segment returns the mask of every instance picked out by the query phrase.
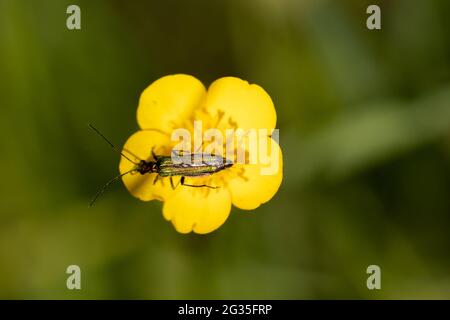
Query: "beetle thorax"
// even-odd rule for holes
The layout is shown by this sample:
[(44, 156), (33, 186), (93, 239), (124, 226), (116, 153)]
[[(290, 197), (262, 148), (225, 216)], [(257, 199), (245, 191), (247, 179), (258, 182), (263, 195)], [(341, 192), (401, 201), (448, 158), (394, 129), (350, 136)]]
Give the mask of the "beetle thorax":
[(139, 163), (137, 170), (141, 175), (148, 173), (156, 172), (157, 170), (156, 162), (141, 160)]

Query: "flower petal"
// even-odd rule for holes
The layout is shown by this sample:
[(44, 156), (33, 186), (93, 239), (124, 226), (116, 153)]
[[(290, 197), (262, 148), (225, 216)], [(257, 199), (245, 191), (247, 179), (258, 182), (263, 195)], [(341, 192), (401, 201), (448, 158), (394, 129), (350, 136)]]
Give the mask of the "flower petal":
[[(275, 152), (268, 155), (278, 154), (278, 164), (275, 156), (264, 164), (260, 163), (252, 164), (234, 164), (234, 170), (243, 170), (243, 176), (236, 176), (228, 182), (228, 188), (230, 191), (233, 205), (244, 210), (252, 210), (258, 207), (262, 204), (270, 200), (276, 193), (281, 183), (283, 175), (283, 162), (281, 149), (275, 141), (267, 136), (269, 149)], [(261, 170), (268, 170), (272, 174), (268, 174)]]
[(204, 86), (199, 80), (192, 76), (183, 74), (177, 74), (162, 77), (154, 82), (144, 90), (141, 95), (137, 112), (137, 118), (139, 126), (143, 129), (157, 129), (169, 133), (175, 128), (190, 117), (193, 111), (204, 97), (206, 90)]
[[(137, 162), (144, 160), (148, 161), (152, 159), (151, 153), (153, 148), (156, 154), (165, 154), (169, 151), (163, 147), (170, 145), (170, 138), (166, 135), (156, 131), (150, 130), (142, 130), (135, 133), (128, 139), (123, 148), (123, 153), (131, 159)], [(170, 186), (170, 183), (166, 177), (165, 180), (158, 180), (155, 184), (153, 183), (156, 177), (155, 173), (141, 175), (140, 173), (135, 172), (121, 177), (126, 187), (132, 195), (144, 201), (156, 199), (161, 200), (165, 199), (169, 194), (173, 192)], [(122, 174), (133, 169), (136, 165), (122, 157), (119, 166), (119, 171)]]
[(231, 208), (230, 192), (225, 188), (212, 189), (196, 188), (185, 186), (178, 186), (176, 193), (164, 202), (163, 210), (163, 214), (166, 219), (172, 222), (176, 230), (181, 233), (188, 233), (192, 231), (196, 233), (203, 234), (209, 233), (217, 229), (225, 222), (229, 215)]
[(230, 127), (230, 122), (235, 122), (239, 128), (246, 129), (257, 129), (259, 128), (274, 129), (276, 124), (276, 112), (271, 98), (263, 88), (255, 84), (250, 84), (246, 81), (233, 77), (224, 77), (213, 82), (209, 88), (203, 106), (214, 118), (219, 112), (224, 112), (224, 119), (219, 126), (226, 126)]

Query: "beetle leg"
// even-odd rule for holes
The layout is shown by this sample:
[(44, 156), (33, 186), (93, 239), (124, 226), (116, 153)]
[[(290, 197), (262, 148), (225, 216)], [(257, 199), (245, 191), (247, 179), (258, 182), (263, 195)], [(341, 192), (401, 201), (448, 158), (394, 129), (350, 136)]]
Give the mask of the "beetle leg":
[(155, 185), (159, 178), (159, 174), (156, 174), (156, 175), (153, 181), (153, 185)]
[(185, 179), (183, 179), (184, 177), (181, 178), (176, 185), (174, 184), (173, 180), (173, 176), (170, 176), (169, 178), (172, 189), (174, 190), (179, 186), (181, 181)]
[(181, 177), (180, 181), (181, 185), (191, 187), (205, 187), (213, 189), (216, 189), (220, 187), (218, 187), (211, 186), (204, 184), (200, 185), (196, 185), (186, 184), (185, 181), (185, 177), (183, 177), (185, 176)]

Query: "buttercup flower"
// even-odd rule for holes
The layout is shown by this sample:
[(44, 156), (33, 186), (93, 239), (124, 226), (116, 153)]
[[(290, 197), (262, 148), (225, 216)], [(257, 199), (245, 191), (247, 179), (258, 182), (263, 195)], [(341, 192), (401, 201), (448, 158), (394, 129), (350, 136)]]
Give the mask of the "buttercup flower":
[[(175, 145), (180, 142), (171, 140), (173, 131), (179, 128), (185, 128), (195, 136), (199, 134), (193, 121), (201, 121), (203, 132), (211, 128), (221, 130), (226, 138), (222, 143), (230, 142), (229, 136), (225, 134), (227, 129), (238, 129), (244, 132), (251, 129), (267, 129), (267, 135), (258, 138), (269, 145), (269, 150), (275, 150), (277, 162), (276, 170), (270, 174), (262, 174), (263, 170), (273, 164), (273, 157), (266, 161), (235, 163), (230, 167), (214, 174), (197, 177), (186, 177), (184, 183), (194, 185), (207, 185), (215, 188), (202, 187), (198, 188), (180, 185), (180, 177), (173, 177), (174, 184), (179, 186), (173, 189), (168, 177), (155, 179), (157, 173), (142, 174), (135, 172), (123, 176), (122, 180), (131, 194), (143, 201), (158, 200), (163, 201), (163, 217), (172, 222), (176, 230), (181, 233), (195, 232), (201, 234), (212, 232), (222, 225), (228, 218), (232, 205), (245, 210), (251, 210), (270, 200), (278, 190), (282, 180), (282, 158), (281, 149), (271, 136), (276, 124), (276, 112), (271, 98), (260, 86), (232, 77), (221, 78), (212, 83), (207, 91), (200, 81), (190, 75), (178, 74), (163, 77), (157, 80), (144, 90), (140, 98), (137, 114), (137, 120), (141, 130), (133, 134), (124, 145), (123, 152), (137, 161), (141, 160), (152, 161), (152, 151), (157, 155), (170, 156)], [(131, 171), (136, 165), (122, 158), (119, 167), (121, 174)], [(254, 150), (244, 146), (247, 157), (259, 159)], [(242, 146), (236, 143), (235, 150)]]

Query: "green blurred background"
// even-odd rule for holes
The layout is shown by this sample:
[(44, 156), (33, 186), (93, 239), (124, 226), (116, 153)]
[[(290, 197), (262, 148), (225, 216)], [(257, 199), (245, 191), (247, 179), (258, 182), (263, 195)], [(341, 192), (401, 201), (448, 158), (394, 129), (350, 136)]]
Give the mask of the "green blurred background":
[[(450, 298), (450, 36), (450, 1), (408, 0), (384, 1), (284, 0), (178, 1), (52, 1), (0, 0), (0, 169), (0, 298), (114, 299), (257, 298), (291, 299), (338, 298)], [(180, 235), (162, 218), (160, 202), (142, 202), (132, 197), (120, 183), (112, 187), (90, 210), (87, 205), (99, 186), (118, 172), (119, 157), (85, 126), (91, 121), (119, 146), (137, 129), (135, 114), (140, 92), (155, 79), (172, 73), (189, 73), (206, 83), (230, 74), (264, 86), (276, 104), (285, 167), (284, 181), (277, 195), (268, 203), (250, 213), (233, 208), (227, 223), (211, 235)], [(67, 291), (65, 270), (70, 263), (82, 267), (82, 291)], [(382, 267), (382, 290), (369, 291), (366, 287), (366, 268), (373, 263)], [(379, 4), (382, 12), (382, 31), (366, 29), (367, 5)], [(81, 31), (66, 29), (66, 7), (72, 3), (81, 6)]]

